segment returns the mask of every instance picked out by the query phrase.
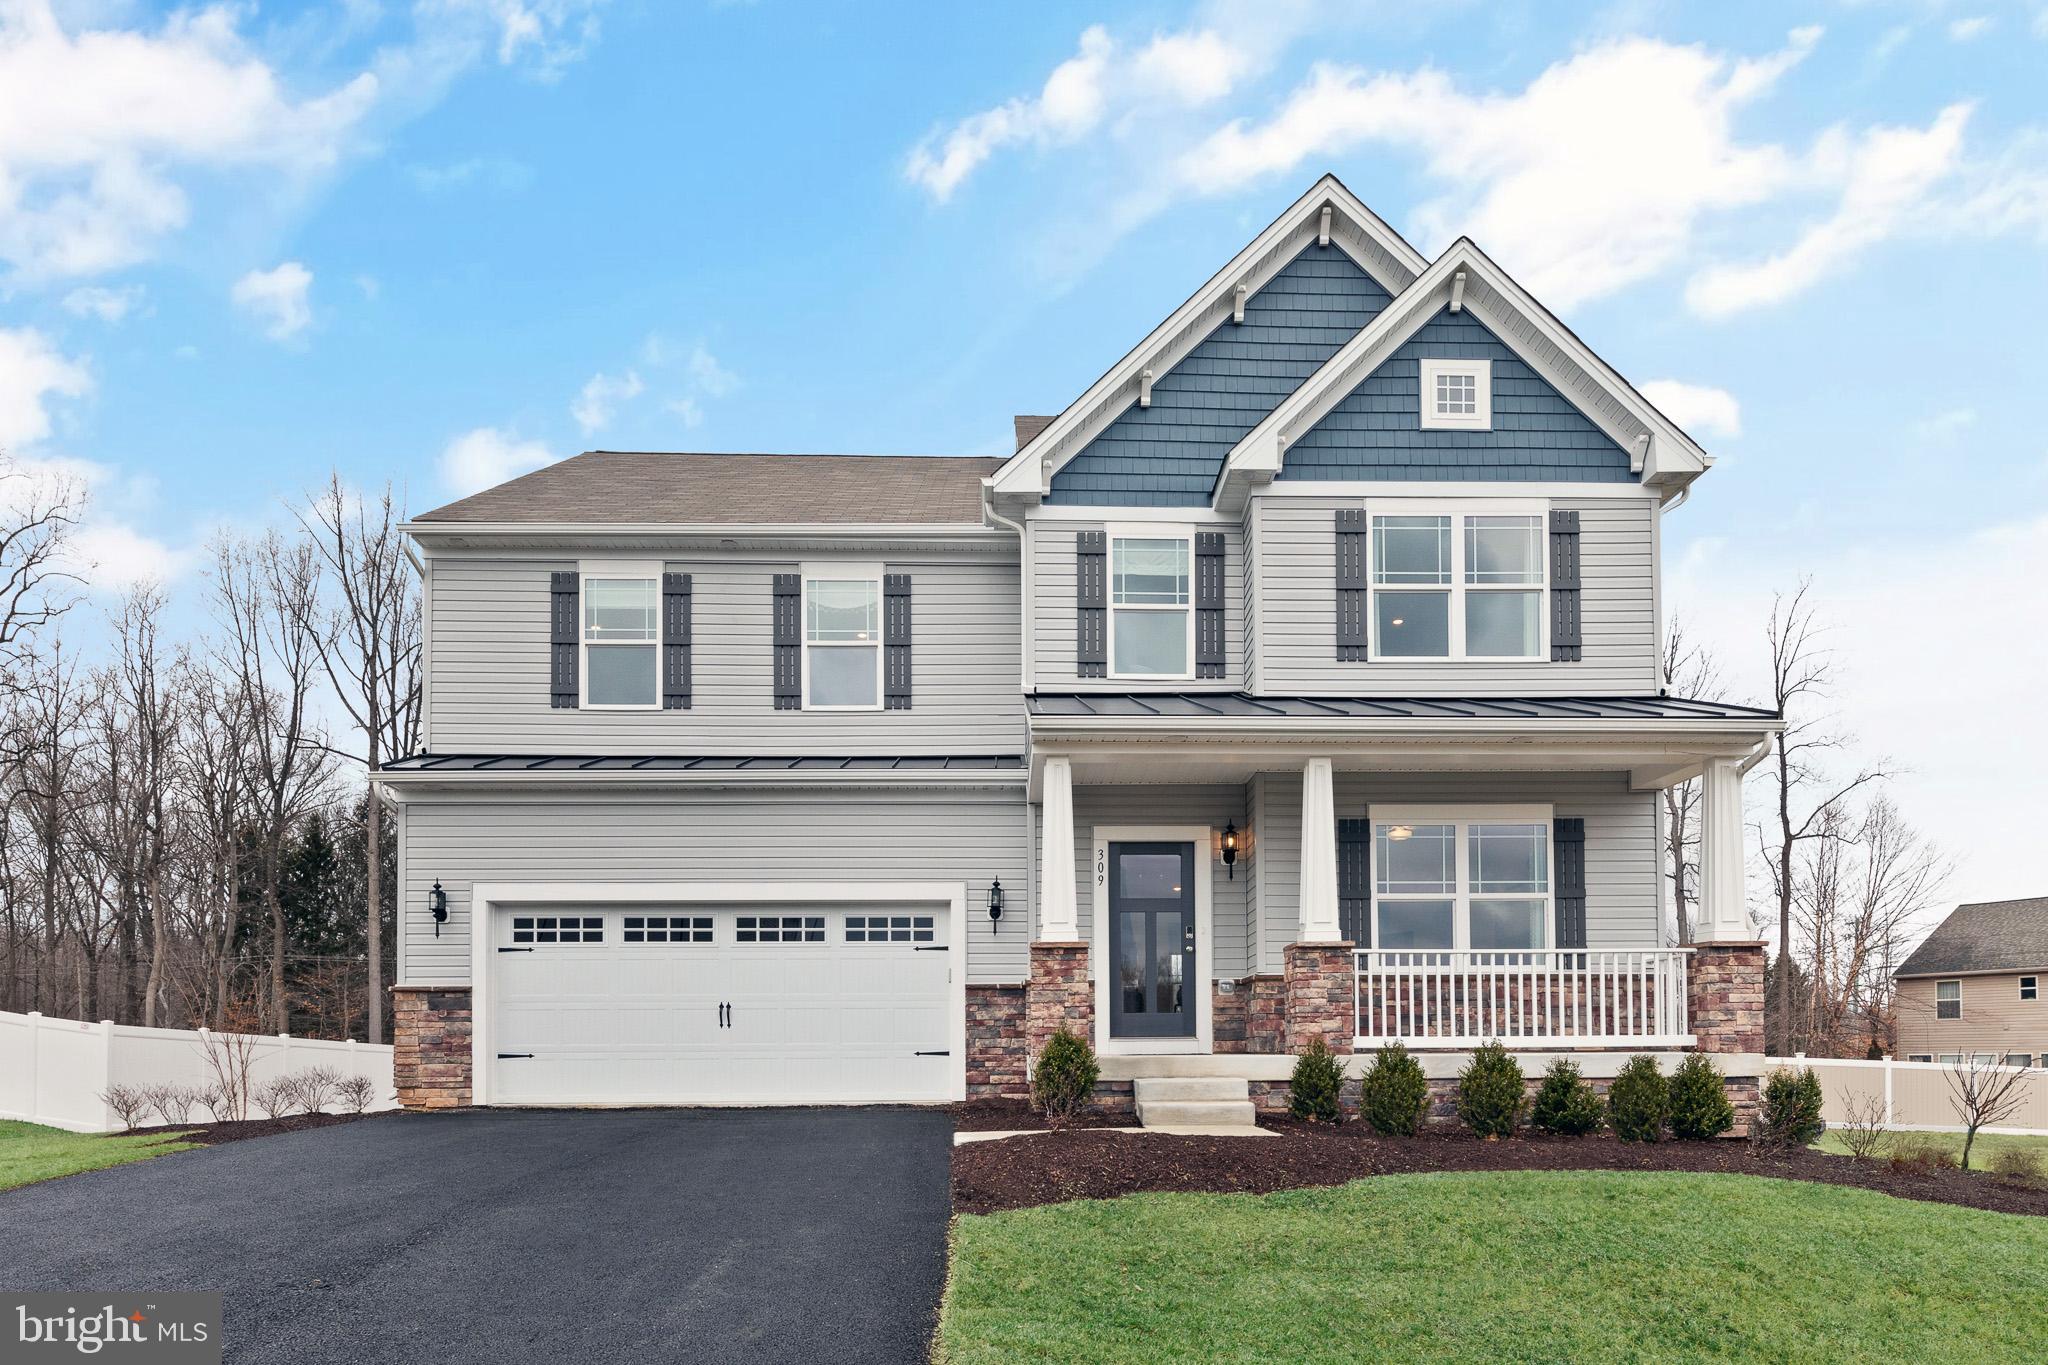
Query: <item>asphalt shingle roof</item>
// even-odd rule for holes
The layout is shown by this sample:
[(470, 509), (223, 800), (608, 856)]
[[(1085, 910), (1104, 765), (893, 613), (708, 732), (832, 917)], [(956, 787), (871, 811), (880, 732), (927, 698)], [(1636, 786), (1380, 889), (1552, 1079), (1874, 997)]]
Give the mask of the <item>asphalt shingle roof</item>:
[(418, 516), (419, 522), (523, 524), (965, 524), (981, 522), (980, 480), (1000, 468), (1004, 460), (983, 457), (737, 454), (592, 451), (564, 460)]
[(1959, 905), (1909, 957), (1894, 975), (1908, 977), (2011, 970), (2048, 969), (2048, 896), (1993, 902)]

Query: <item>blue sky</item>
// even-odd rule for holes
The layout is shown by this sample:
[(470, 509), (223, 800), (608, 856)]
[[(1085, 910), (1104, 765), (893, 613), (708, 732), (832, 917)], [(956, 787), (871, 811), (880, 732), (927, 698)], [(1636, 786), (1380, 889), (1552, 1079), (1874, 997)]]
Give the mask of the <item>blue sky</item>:
[(357, 484), (402, 483), (414, 510), (584, 447), (1001, 454), (1013, 412), (1056, 412), (1325, 169), (1334, 171), (1428, 255), (1467, 232), (1720, 457), (1666, 538), (1674, 604), (1726, 652), (1734, 691), (1758, 684), (1758, 620), (1772, 590), (1812, 575), (1843, 659), (1842, 715), (1868, 751), (1897, 759), (1906, 811), (1961, 857), (1960, 895), (2038, 893), (2038, 682), (2048, 668), (2048, 447), (2037, 414), (2044, 351), (2030, 324), (2048, 302), (2048, 3), (1544, 4), (883, 6), (440, 0), (199, 8), (0, 0), (0, 447), (92, 490), (79, 550), (101, 595), (144, 573), (188, 585), (211, 528), (265, 524), (332, 465)]

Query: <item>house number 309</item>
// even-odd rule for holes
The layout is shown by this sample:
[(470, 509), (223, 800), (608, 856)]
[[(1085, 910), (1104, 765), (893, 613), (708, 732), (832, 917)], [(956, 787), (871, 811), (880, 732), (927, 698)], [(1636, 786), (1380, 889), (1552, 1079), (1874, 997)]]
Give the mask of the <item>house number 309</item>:
[(1098, 848), (1095, 855), (1095, 869), (1096, 885), (1099, 889), (1106, 885), (1106, 850)]

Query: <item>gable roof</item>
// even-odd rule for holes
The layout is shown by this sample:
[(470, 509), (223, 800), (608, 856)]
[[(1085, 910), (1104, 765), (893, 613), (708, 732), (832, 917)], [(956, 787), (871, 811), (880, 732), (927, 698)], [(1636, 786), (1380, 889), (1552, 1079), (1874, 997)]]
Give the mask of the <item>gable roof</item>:
[(1992, 972), (2040, 970), (2048, 973), (2048, 896), (1958, 906), (1903, 963), (1894, 975), (1899, 978)]
[(1329, 210), (1329, 240), (1343, 249), (1392, 295), (1405, 290), (1427, 265), (1427, 260), (1333, 176), (1326, 174), (1046, 427), (1002, 465), (989, 482), (995, 495), (1038, 498), (1050, 481), (1044, 463), (1058, 467), (1083, 449), (1098, 433), (1138, 399), (1141, 371), (1150, 369), (1155, 377), (1168, 373), (1234, 312), (1236, 290), (1241, 286), (1253, 294), (1298, 255), (1303, 246), (1321, 239), (1325, 209)]
[(1236, 510), (1253, 487), (1279, 476), (1286, 448), (1318, 424), (1421, 328), (1456, 300), (1460, 311), (1468, 309), (1533, 369), (1630, 454), (1645, 482), (1680, 489), (1711, 464), (1711, 457), (1467, 238), (1459, 238), (1366, 327), (1361, 330), (1236, 446), (1219, 477), (1215, 503), (1226, 510)]
[(679, 453), (592, 451), (555, 463), (416, 517), (416, 522), (507, 525), (792, 524), (877, 525), (900, 524), (981, 524), (981, 481), (1002, 466), (999, 459), (977, 457)]

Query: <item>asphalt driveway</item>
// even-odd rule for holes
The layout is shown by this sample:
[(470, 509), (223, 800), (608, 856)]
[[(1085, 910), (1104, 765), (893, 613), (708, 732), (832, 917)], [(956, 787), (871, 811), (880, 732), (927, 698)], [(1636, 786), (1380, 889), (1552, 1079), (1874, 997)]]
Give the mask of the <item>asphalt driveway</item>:
[(225, 1296), (227, 1359), (241, 1363), (483, 1362), (922, 1361), (945, 1277), (950, 1119), (906, 1110), (606, 1111), (403, 1114), (185, 1153), (0, 1194), (0, 1287), (15, 1290), (221, 1290)]

